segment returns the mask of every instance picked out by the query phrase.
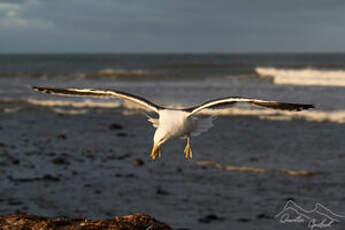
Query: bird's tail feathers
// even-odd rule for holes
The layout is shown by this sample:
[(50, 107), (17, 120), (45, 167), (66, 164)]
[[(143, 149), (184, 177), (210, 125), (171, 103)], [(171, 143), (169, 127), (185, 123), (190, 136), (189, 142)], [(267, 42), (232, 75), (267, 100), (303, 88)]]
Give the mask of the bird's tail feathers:
[(149, 122), (151, 122), (154, 128), (158, 128), (159, 124), (159, 119), (153, 118), (147, 114), (146, 115), (147, 117)]
[(213, 116), (209, 116), (211, 117), (203, 118), (198, 118), (198, 121), (196, 130), (191, 133), (192, 136), (197, 136), (204, 132), (208, 131), (212, 126), (213, 128), (213, 120), (215, 120), (215, 117)]

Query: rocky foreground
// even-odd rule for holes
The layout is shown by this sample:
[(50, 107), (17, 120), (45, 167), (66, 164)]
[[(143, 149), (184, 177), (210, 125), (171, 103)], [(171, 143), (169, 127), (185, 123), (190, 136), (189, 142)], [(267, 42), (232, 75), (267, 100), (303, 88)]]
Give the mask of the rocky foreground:
[(151, 217), (147, 215), (138, 213), (122, 217), (116, 217), (112, 219), (88, 220), (90, 219), (77, 219), (62, 217), (50, 218), (25, 214), (14, 214), (0, 217), (0, 229), (3, 230), (72, 230), (171, 230), (171, 228), (167, 225), (158, 221)]

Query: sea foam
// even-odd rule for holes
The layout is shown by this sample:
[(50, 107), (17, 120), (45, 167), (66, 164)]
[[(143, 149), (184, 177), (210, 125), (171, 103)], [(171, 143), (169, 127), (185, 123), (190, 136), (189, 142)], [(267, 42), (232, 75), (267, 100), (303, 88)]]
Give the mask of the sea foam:
[(62, 107), (83, 108), (116, 108), (121, 107), (122, 103), (120, 101), (106, 102), (94, 101), (89, 99), (81, 101), (58, 100), (45, 100), (31, 99), (27, 99), (27, 103), (34, 105), (50, 107)]
[[(259, 107), (245, 108), (247, 107), (235, 107), (220, 109), (206, 109), (201, 111), (200, 115), (223, 116), (253, 116), (257, 117), (261, 119), (274, 120), (292, 120), (297, 119), (309, 121), (314, 122), (324, 122), (345, 123), (345, 110), (334, 110), (330, 111), (318, 110), (307, 110), (298, 112), (292, 111), (288, 111), (268, 109), (263, 109)], [(136, 104), (128, 102), (115, 101), (111, 102), (101, 102), (90, 100), (80, 101), (76, 102), (74, 101), (46, 100), (28, 99), (27, 102), (33, 105), (53, 107), (60, 107), (83, 108), (105, 108), (103, 109), (121, 108), (132, 111), (142, 109), (142, 107)], [(174, 105), (172, 106), (166, 106), (174, 109), (179, 109), (185, 107), (181, 105)]]
[(345, 70), (320, 70), (307, 68), (305, 69), (283, 69), (260, 67), (255, 68), (256, 73), (262, 77), (269, 77), (273, 78), (273, 82), (276, 84), (302, 85), (330, 86), (345, 87)]
[[(247, 116), (258, 117), (259, 119), (270, 120), (288, 121), (291, 120), (303, 120), (313, 122), (329, 122), (343, 124), (345, 123), (345, 110), (333, 110), (329, 111), (325, 110), (306, 110), (297, 112), (293, 111), (289, 111), (269, 109), (255, 106), (233, 106), (233, 107), (221, 109), (204, 109), (198, 114), (206, 116), (221, 116), (225, 117), (230, 116)], [(1, 99), (0, 104), (6, 104), (11, 105), (15, 104), (20, 105), (27, 104), (35, 106), (46, 107), (51, 111), (58, 113), (75, 114), (83, 114), (92, 112), (92, 109), (124, 109), (123, 114), (137, 114), (139, 110), (144, 108), (131, 102), (115, 101), (110, 102), (104, 101), (96, 101), (89, 99), (81, 101), (63, 100), (41, 100), (32, 98), (19, 100), (20, 99), (8, 99)], [(166, 107), (174, 109), (180, 109), (185, 107), (181, 105), (167, 105)], [(22, 111), (22, 108), (17, 110), (18, 109), (7, 109), (4, 112), (10, 113)]]

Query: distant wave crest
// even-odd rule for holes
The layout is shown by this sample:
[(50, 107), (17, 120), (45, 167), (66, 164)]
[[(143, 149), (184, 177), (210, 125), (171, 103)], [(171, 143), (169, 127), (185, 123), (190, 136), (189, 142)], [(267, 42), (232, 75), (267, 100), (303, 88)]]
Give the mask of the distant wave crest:
[(107, 78), (111, 79), (124, 78), (153, 78), (164, 77), (168, 77), (171, 75), (155, 72), (140, 70), (141, 69), (135, 70), (119, 69), (105, 68), (107, 69), (102, 69), (98, 71), (92, 72), (87, 72), (65, 73), (30, 73), (20, 72), (8, 73), (6, 72), (0, 73), (0, 77), (8, 78), (9, 77), (32, 77), (43, 78), (60, 77), (83, 78)]
[(329, 86), (345, 87), (345, 70), (320, 70), (307, 68), (305, 69), (281, 69), (275, 68), (257, 67), (255, 69), (256, 73), (262, 77), (269, 77), (273, 78), (273, 82), (276, 84), (301, 85)]
[(296, 119), (309, 121), (312, 122), (330, 122), (342, 124), (345, 123), (345, 110), (326, 111), (318, 110), (312, 110), (296, 112), (288, 111), (277, 110), (265, 109), (257, 109), (235, 108), (227, 108), (229, 109), (211, 110), (204, 110), (203, 113), (205, 115), (230, 116), (253, 116), (258, 117), (265, 120), (276, 120), (287, 121)]
[(131, 77), (140, 78), (159, 77), (166, 76), (164, 75), (159, 73), (155, 73), (147, 71), (141, 70), (132, 70), (120, 69), (116, 69), (106, 68), (108, 69), (103, 69), (96, 72), (90, 73), (77, 73), (72, 75), (72, 76), (81, 77), (86, 77), (105, 78), (124, 78)]

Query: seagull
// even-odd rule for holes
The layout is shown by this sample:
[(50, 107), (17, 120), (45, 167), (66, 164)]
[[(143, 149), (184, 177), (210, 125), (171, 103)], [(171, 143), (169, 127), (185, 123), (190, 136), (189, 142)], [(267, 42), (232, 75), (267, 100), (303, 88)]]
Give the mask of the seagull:
[(113, 97), (138, 104), (139, 106), (148, 111), (158, 113), (158, 119), (148, 116), (148, 120), (156, 129), (153, 140), (153, 148), (150, 156), (153, 161), (162, 156), (161, 146), (169, 140), (179, 138), (186, 139), (186, 146), (184, 150), (186, 160), (192, 158), (191, 140), (191, 136), (198, 135), (201, 133), (206, 131), (214, 125), (212, 123), (213, 117), (198, 119), (197, 115), (203, 110), (207, 108), (215, 108), (221, 106), (225, 106), (232, 105), (236, 103), (247, 103), (268, 108), (275, 109), (295, 111), (299, 111), (314, 108), (314, 105), (310, 104), (303, 104), (291, 103), (240, 97), (226, 97), (210, 100), (195, 106), (179, 109), (168, 108), (157, 105), (146, 99), (132, 94), (117, 90), (84, 89), (72, 88), (57, 88), (31, 87), (35, 90), (43, 93), (60, 95), (81, 96), (85, 96), (103, 98), (108, 98)]

